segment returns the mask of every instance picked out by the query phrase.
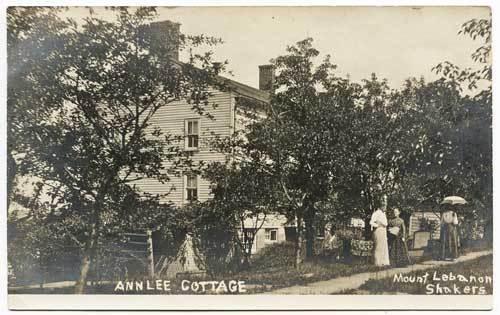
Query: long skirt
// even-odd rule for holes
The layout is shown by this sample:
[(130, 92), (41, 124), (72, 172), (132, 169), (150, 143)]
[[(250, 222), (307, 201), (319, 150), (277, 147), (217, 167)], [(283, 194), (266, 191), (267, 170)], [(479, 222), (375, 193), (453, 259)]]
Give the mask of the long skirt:
[(446, 223), (441, 226), (440, 238), (441, 246), (441, 259), (454, 259), (458, 257), (458, 238), (457, 229), (455, 225)]
[(389, 235), (389, 252), (390, 262), (392, 266), (398, 267), (402, 267), (406, 266), (410, 264), (409, 256), (406, 245), (402, 239), (403, 238), (390, 234)]
[(375, 266), (385, 266), (390, 264), (389, 259), (388, 243), (387, 236), (387, 231), (385, 227), (379, 227), (374, 230), (373, 234), (374, 248), (374, 255), (373, 253), (374, 261)]

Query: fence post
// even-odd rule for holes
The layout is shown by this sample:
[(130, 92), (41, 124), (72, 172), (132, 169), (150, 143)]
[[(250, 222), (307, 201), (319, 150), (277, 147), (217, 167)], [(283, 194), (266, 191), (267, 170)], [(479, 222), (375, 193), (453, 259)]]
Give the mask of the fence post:
[(147, 231), (147, 262), (148, 274), (150, 278), (154, 278), (155, 274), (154, 267), (153, 245), (152, 238), (152, 232), (149, 228)]

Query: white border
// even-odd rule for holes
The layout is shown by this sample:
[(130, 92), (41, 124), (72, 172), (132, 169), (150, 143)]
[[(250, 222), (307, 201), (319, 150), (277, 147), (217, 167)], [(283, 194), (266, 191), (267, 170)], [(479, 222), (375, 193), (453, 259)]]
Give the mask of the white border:
[(16, 310), (30, 309), (87, 310), (213, 310), (281, 310), (285, 309), (306, 310), (365, 310), (382, 309), (403, 310), (408, 309), (433, 310), (445, 310), (451, 308), (473, 310), (491, 310), (492, 295), (458, 296), (416, 295), (275, 295), (218, 296), (214, 295), (148, 295), (144, 296), (114, 295), (9, 295), (9, 304)]
[[(56, 295), (11, 295), (8, 300), (20, 308), (26, 309), (27, 302), (32, 308), (43, 309), (53, 308), (70, 310), (101, 309), (127, 309), (131, 310), (164, 309), (190, 310), (199, 309), (250, 309), (254, 310), (299, 309), (335, 309), (352, 310), (354, 304), (359, 309), (377, 308), (382, 309), (457, 309), (462, 308), (475, 309), (481, 305), (487, 310), (492, 300), (490, 296), (401, 296), (381, 296), (371, 295), (343, 296), (339, 295), (325, 296), (272, 296), (267, 295), (257, 296), (197, 296), (195, 301), (192, 296), (159, 295), (161, 296), (67, 295), (62, 296)], [(138, 1), (124, 0), (7, 0), (2, 6), (0, 14), (0, 44), (6, 43), (5, 10), (7, 5), (93, 6), (114, 5), (201, 6), (364, 6), (491, 6), (493, 16), (493, 79), (495, 83), (499, 73), (496, 64), (498, 57), (499, 28), (498, 1), (490, 0), (426, 0), (422, 1), (402, 0), (339, 0), (335, 1), (319, 0), (256, 1), (232, 0), (207, 1), (199, 0), (175, 0), (169, 1), (147, 0)], [(7, 276), (6, 215), (7, 211), (3, 209), (1, 224), (2, 240), (0, 244), (0, 252), (4, 254), (0, 260), (0, 295), (2, 296), (1, 309), (7, 310)], [(497, 209), (498, 201), (496, 180), (498, 176), (497, 157), (500, 149), (498, 138), (498, 114), (496, 98), (498, 84), (494, 84), (493, 97), (493, 142), (494, 208)], [(6, 199), (6, 123), (0, 125), (0, 146), (2, 150), (0, 154), (0, 182), (2, 187), (0, 194), (5, 206)], [(6, 45), (0, 45), (0, 70), (2, 76), (0, 94), (2, 105), (6, 105)], [(500, 278), (497, 271), (498, 261), (494, 258), (494, 282), (497, 283)], [(6, 117), (6, 106), (0, 106), (0, 116), (5, 123)], [(494, 232), (494, 249), (499, 246), (499, 233)], [(500, 224), (496, 214), (494, 225)], [(499, 305), (494, 298), (494, 306)], [(94, 312), (78, 312), (88, 314)], [(30, 314), (36, 312), (25, 312)]]

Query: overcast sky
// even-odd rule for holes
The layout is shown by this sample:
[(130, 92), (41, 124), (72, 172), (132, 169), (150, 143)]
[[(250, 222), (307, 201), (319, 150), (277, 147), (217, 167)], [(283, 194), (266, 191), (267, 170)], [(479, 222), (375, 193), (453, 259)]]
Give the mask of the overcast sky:
[[(349, 74), (352, 80), (358, 81), (369, 76), (374, 72), (381, 78), (387, 78), (391, 86), (396, 88), (400, 87), (406, 78), (423, 76), (428, 80), (435, 78), (430, 69), (440, 62), (447, 60), (462, 66), (471, 66), (470, 55), (479, 44), (468, 37), (457, 34), (461, 24), (473, 18), (484, 18), (490, 15), (489, 7), (426, 7), (422, 8), (402, 7), (179, 7), (171, 8), (163, 7), (159, 9), (160, 20), (166, 19), (181, 23), (181, 32), (188, 34), (203, 34), (221, 37), (225, 43), (214, 49), (216, 59), (220, 61), (227, 60), (236, 80), (254, 87), (258, 87), (258, 65), (265, 64), (272, 58), (285, 53), (286, 46), (308, 37), (314, 38), (314, 46), (323, 54), (330, 54), (334, 63), (338, 65), (338, 75)], [(65, 13), (79, 18), (86, 12), (83, 8)]]

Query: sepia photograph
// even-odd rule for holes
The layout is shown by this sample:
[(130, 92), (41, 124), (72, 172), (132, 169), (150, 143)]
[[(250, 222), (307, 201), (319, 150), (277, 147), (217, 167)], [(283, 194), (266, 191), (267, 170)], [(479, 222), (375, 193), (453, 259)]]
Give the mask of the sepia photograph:
[(129, 6), (81, 6), (6, 6), (7, 52), (7, 246), (9, 308), (14, 309), (49, 309), (99, 307), (76, 303), (81, 296), (95, 295), (109, 310), (118, 299), (131, 303), (144, 297), (161, 304), (137, 304), (140, 309), (181, 309), (210, 309), (206, 301), (237, 303), (239, 309), (291, 309), (309, 306), (326, 309), (441, 308), (491, 309), (493, 301), (492, 10), (486, 6), (225, 6)]

